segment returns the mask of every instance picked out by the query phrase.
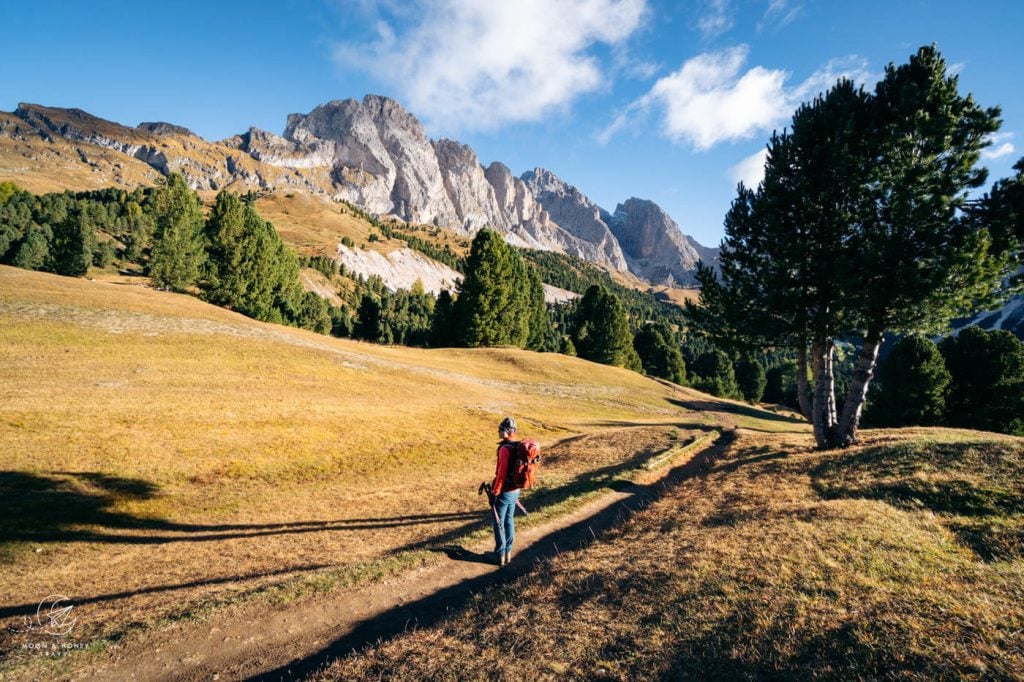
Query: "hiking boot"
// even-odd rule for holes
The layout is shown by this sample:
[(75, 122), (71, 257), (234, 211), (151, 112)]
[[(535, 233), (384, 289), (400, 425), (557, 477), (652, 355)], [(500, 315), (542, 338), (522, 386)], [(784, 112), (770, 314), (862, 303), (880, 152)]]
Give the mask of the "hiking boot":
[(511, 552), (510, 552), (503, 554), (502, 561), (502, 565), (505, 566), (509, 565), (511, 560)]

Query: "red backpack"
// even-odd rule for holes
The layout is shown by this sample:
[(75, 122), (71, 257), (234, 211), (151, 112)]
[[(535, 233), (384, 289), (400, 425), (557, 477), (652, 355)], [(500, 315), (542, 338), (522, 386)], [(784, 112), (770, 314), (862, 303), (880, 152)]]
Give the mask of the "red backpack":
[(520, 489), (527, 489), (532, 487), (536, 473), (539, 467), (540, 459), (540, 448), (537, 442), (528, 438), (518, 442), (511, 442), (503, 444), (511, 449), (504, 488), (509, 490)]

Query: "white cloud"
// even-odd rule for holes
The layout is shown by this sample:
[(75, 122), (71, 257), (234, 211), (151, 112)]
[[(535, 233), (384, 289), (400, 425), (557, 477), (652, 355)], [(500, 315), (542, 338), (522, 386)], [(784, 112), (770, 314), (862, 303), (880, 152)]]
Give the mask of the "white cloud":
[(732, 28), (734, 22), (733, 17), (733, 10), (731, 0), (705, 0), (703, 13), (698, 20), (698, 27), (705, 38), (715, 38)]
[(598, 137), (605, 143), (615, 134), (638, 121), (643, 113), (656, 108), (662, 113), (661, 129), (664, 135), (676, 142), (689, 144), (699, 150), (706, 150), (722, 142), (748, 139), (783, 125), (800, 102), (808, 100), (830, 87), (841, 77), (849, 78), (862, 85), (871, 78), (865, 61), (857, 56), (832, 60), (803, 81), (791, 87), (785, 85), (791, 74), (783, 70), (756, 66), (743, 72), (749, 50), (747, 46), (741, 45), (721, 51), (701, 54), (687, 61), (675, 72), (658, 80), (648, 93), (625, 108)]
[(724, 140), (749, 138), (757, 132), (771, 126), (788, 113), (783, 85), (787, 75), (784, 71), (756, 67), (740, 75), (748, 50), (745, 45), (716, 53), (703, 54), (686, 62), (678, 71), (657, 81), (645, 98), (648, 104), (659, 104), (664, 108), (663, 131), (672, 140), (688, 142), (698, 149), (707, 149)]
[(767, 159), (768, 151), (767, 146), (759, 151), (747, 157), (734, 166), (730, 168), (729, 175), (734, 183), (742, 182), (748, 188), (752, 189), (757, 187), (763, 179), (765, 163)]
[(1013, 133), (1004, 132), (990, 135), (988, 139), (991, 146), (982, 152), (981, 157), (986, 160), (997, 160), (1012, 155), (1015, 151), (1015, 147), (1010, 140), (1014, 137)]
[(538, 120), (550, 112), (567, 106), (580, 95), (607, 87), (609, 78), (592, 50), (598, 44), (620, 47), (640, 27), (647, 11), (646, 0), (436, 0), (420, 0), (415, 18), (398, 26), (382, 22), (375, 40), (365, 44), (345, 44), (335, 47), (335, 59), (342, 68), (369, 72), (396, 90), (417, 115), (425, 118), (430, 127), (452, 132), (462, 129), (493, 129), (509, 122)]
[(804, 81), (790, 90), (789, 98), (794, 109), (801, 102), (810, 100), (826, 91), (842, 78), (848, 79), (859, 85), (867, 85), (880, 78), (880, 74), (874, 74), (870, 71), (867, 59), (854, 55), (849, 55), (844, 57), (831, 59)]
[(800, 2), (791, 2), (791, 0), (770, 0), (767, 8), (756, 26), (759, 31), (771, 26), (779, 28), (783, 27), (794, 21), (803, 9), (803, 4)]

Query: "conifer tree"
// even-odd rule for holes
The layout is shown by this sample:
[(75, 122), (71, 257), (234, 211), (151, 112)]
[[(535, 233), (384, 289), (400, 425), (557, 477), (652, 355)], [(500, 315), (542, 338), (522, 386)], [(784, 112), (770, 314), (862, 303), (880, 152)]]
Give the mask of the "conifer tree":
[(674, 341), (674, 335), (664, 324), (654, 323), (643, 326), (634, 337), (634, 347), (641, 361), (644, 372), (649, 375), (666, 379), (681, 385), (686, 383), (686, 366), (679, 347)]
[(58, 274), (69, 276), (84, 276), (91, 264), (96, 243), (95, 228), (82, 202), (77, 202), (69, 209), (58, 213), (64, 217), (52, 224), (53, 241), (49, 249), (49, 269)]
[(446, 289), (441, 291), (438, 297), (431, 322), (430, 345), (434, 347), (448, 347), (454, 345), (455, 308), (450, 292)]
[[(721, 260), (722, 282), (706, 269), (700, 275), (705, 313), (696, 317), (712, 330), (757, 345), (792, 346), (801, 362), (807, 356), (814, 375), (813, 398), (805, 397), (804, 372), (798, 367), (802, 411), (810, 414), (818, 447), (841, 447), (853, 443), (884, 333), (938, 330), (955, 314), (996, 303), (1011, 258), (997, 251), (988, 230), (968, 211), (968, 192), (984, 182), (985, 170), (975, 166), (989, 134), (998, 128), (999, 110), (980, 108), (971, 97), (958, 95), (956, 76), (947, 76), (945, 64), (934, 47), (923, 47), (903, 66), (890, 65), (871, 95), (843, 81), (795, 113), (790, 131), (772, 137), (763, 182), (755, 192), (741, 187), (727, 218)], [(854, 375), (842, 404), (837, 402), (832, 369), (836, 338), (855, 332), (862, 337)]]
[(640, 363), (633, 346), (633, 339), (625, 312), (619, 300), (604, 287), (597, 285), (592, 285), (581, 299), (574, 321), (573, 343), (579, 357), (604, 364), (640, 369)]
[(515, 268), (510, 250), (499, 233), (489, 229), (483, 229), (478, 232), (473, 241), (464, 279), (455, 305), (458, 331), (457, 338), (461, 345), (472, 347), (504, 345), (510, 343), (516, 320), (506, 317), (516, 312), (512, 289)]
[(962, 330), (955, 336), (946, 337), (939, 346), (951, 378), (947, 403), (947, 420), (952, 425), (1024, 435), (1024, 344), (1010, 333), (1002, 330), (988, 331), (973, 326)]
[(557, 350), (548, 346), (552, 335), (552, 327), (545, 300), (543, 284), (539, 274), (533, 266), (528, 266), (527, 272), (528, 276), (528, 291), (529, 295), (528, 308), (528, 325), (529, 335), (526, 348), (534, 351)]
[(738, 391), (748, 403), (760, 403), (766, 389), (767, 379), (765, 370), (757, 360), (749, 355), (745, 355), (734, 365), (735, 377)]
[(189, 188), (181, 175), (172, 172), (165, 184), (157, 193), (155, 200), (156, 229), (149, 268), (149, 272), (156, 286), (176, 291), (185, 291), (199, 280), (205, 257), (202, 215), (197, 197)]
[(13, 264), (17, 267), (33, 270), (41, 269), (46, 262), (50, 251), (49, 242), (47, 238), (48, 229), (46, 230), (33, 223), (26, 230), (22, 241), (15, 252)]
[(713, 349), (703, 353), (698, 357), (694, 367), (695, 380), (693, 385), (698, 389), (716, 396), (730, 398), (736, 397), (739, 391), (736, 382), (733, 364), (728, 355), (720, 349)]
[(868, 415), (872, 424), (878, 426), (938, 425), (944, 421), (946, 409), (946, 394), (950, 381), (950, 374), (936, 344), (927, 338), (919, 335), (902, 337), (879, 367), (877, 391), (873, 392)]

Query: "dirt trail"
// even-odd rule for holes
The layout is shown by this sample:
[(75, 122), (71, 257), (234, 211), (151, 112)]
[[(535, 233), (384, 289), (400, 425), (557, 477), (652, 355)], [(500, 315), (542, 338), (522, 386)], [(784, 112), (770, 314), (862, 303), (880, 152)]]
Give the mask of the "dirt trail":
[(665, 486), (701, 471), (720, 448), (728, 436), (695, 452), (684, 462), (644, 473), (639, 479), (537, 527), (517, 531), (513, 565), (503, 570), (491, 564), (487, 550), (493, 549), (493, 541), (482, 541), (468, 548), (454, 545), (443, 549), (449, 558), (377, 583), (309, 598), (282, 608), (259, 603), (218, 613), (205, 622), (184, 622), (135, 637), (121, 649), (112, 648), (105, 660), (71, 675), (75, 680), (239, 680), (243, 679), (284, 680), (304, 678), (327, 663), (369, 643), (395, 635), (408, 628), (429, 625), (491, 585), (514, 578), (556, 552), (586, 544), (636, 510), (658, 497)]

